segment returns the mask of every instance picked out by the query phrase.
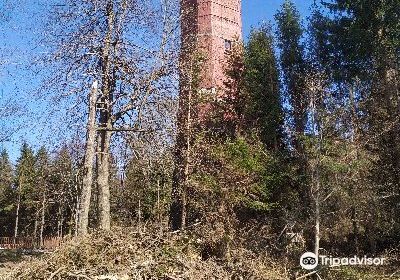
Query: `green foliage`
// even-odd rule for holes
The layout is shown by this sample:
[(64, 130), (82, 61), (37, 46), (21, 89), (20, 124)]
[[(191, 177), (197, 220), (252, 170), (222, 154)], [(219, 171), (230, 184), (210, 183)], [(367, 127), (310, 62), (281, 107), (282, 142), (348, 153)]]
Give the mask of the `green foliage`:
[(252, 153), (255, 152), (260, 152), (258, 151), (254, 151), (249, 145), (243, 138), (237, 138), (233, 142), (229, 141), (226, 143), (226, 147), (222, 146), (222, 154), (224, 152), (227, 147), (225, 157), (226, 155), (228, 159), (238, 170), (243, 170), (247, 172), (257, 172), (262, 168), (261, 163), (261, 157), (260, 153)]
[[(58, 190), (59, 191), (68, 191), (68, 186), (70, 186), (72, 182), (73, 177), (73, 165), (70, 153), (65, 146), (59, 151), (58, 151), (52, 163), (50, 176), (49, 180), (51, 181), (51, 185), (55, 188), (54, 191)], [(49, 170), (46, 171), (49, 172)]]
[(6, 150), (2, 150), (0, 154), (0, 196), (3, 197), (7, 191), (12, 189), (13, 178), (14, 174), (13, 173), (13, 167), (9, 159), (9, 158), (8, 154)]
[(139, 220), (139, 211), (142, 221), (155, 220), (165, 214), (166, 207), (170, 200), (171, 183), (170, 179), (172, 167), (168, 157), (161, 157), (151, 162), (151, 167), (147, 165), (150, 163), (147, 160), (133, 159), (128, 163), (124, 171), (124, 176), (122, 180), (114, 180), (112, 190), (111, 202), (112, 214), (115, 221), (125, 224), (134, 224)]
[(225, 54), (226, 61), (223, 69), (225, 77), (223, 89), (219, 89), (224, 92), (219, 92), (220, 98), (216, 99), (211, 95), (211, 103), (213, 107), (208, 117), (211, 124), (210, 126), (223, 137), (234, 137), (240, 134), (244, 127), (245, 111), (248, 105), (247, 94), (244, 89), (245, 62), (244, 61), (244, 48), (242, 42), (236, 42), (233, 46), (231, 51)]
[(74, 216), (77, 210), (77, 197), (79, 194), (79, 167), (73, 161), (70, 150), (67, 145), (55, 152), (54, 157), (50, 155), (45, 147), (41, 147), (36, 153), (25, 142), (21, 147), (21, 152), (14, 169), (11, 164), (5, 151), (2, 151), (0, 158), (0, 228), (5, 236), (13, 236), (16, 219), (16, 211), (19, 202), (19, 209), (18, 236), (38, 236), (38, 232), (40, 228), (43, 209), (45, 214), (44, 235), (54, 236), (62, 228), (68, 228), (70, 234), (74, 227)]
[(357, 280), (361, 279), (366, 280), (383, 280), (388, 279), (386, 275), (391, 274), (391, 273), (385, 271), (385, 268), (375, 267), (358, 267), (346, 266), (340, 269), (336, 270), (333, 269), (324, 271), (319, 275), (324, 279), (333, 280), (340, 280), (344, 279), (349, 280)]
[[(47, 205), (47, 210), (49, 213), (53, 213), (53, 219), (49, 219), (47, 223), (48, 228), (52, 231), (57, 227), (57, 223), (65, 219), (64, 217), (73, 217), (77, 208), (77, 197), (79, 196), (80, 182), (80, 178), (78, 177), (79, 171), (79, 166), (75, 166), (70, 151), (67, 146), (63, 146), (60, 150), (57, 151), (54, 157), (42, 174), (42, 189), (47, 192), (46, 195), (51, 199), (53, 199), (59, 203)], [(67, 227), (71, 233), (72, 229), (75, 225), (70, 222), (71, 218), (61, 225)], [(38, 155), (40, 154), (40, 149)]]
[(23, 143), (21, 149), (21, 154), (17, 161), (16, 168), (16, 183), (22, 194), (28, 194), (32, 192), (34, 188), (35, 182), (35, 174), (36, 176), (35, 167), (35, 158), (34, 153), (27, 143)]
[(282, 124), (283, 126), (283, 112), (279, 86), (278, 72), (276, 60), (273, 48), (273, 40), (271, 32), (266, 26), (260, 29), (253, 29), (250, 35), (249, 41), (246, 47), (245, 58), (245, 87), (248, 97), (248, 108), (246, 114), (247, 121), (258, 130), (262, 141), (267, 147), (276, 150), (283, 145)]
[(9, 159), (8, 153), (3, 149), (0, 154), (0, 232), (3, 232), (3, 234), (9, 234), (9, 225), (11, 222), (12, 210), (14, 209), (13, 200), (13, 190), (14, 176), (13, 167)]
[[(21, 224), (26, 224), (28, 229), (28, 225), (33, 225), (29, 222), (34, 220), (34, 212), (36, 204), (36, 196), (37, 192), (36, 185), (36, 177), (35, 158), (34, 153), (32, 149), (27, 143), (23, 143), (21, 150), (21, 154), (17, 161), (16, 168), (16, 175), (15, 180), (16, 188), (16, 192), (14, 196), (14, 207), (16, 208), (20, 196), (20, 217), (24, 217), (20, 221)], [(27, 231), (31, 231), (30, 227)]]
[(290, 103), (291, 111), (287, 122), (292, 123), (295, 133), (294, 145), (300, 153), (299, 138), (303, 135), (306, 127), (307, 117), (307, 111), (308, 97), (305, 91), (305, 79), (307, 71), (304, 48), (302, 41), (303, 31), (300, 21), (300, 14), (292, 1), (286, 0), (282, 6), (280, 11), (275, 15), (278, 29), (277, 34), (277, 40), (280, 51), (280, 65), (282, 70), (286, 101)]
[[(397, 195), (391, 195), (399, 191), (400, 148), (399, 143), (400, 128), (397, 123), (399, 112), (399, 100), (398, 96), (399, 78), (400, 22), (400, 1), (385, 0), (381, 1), (368, 1), (333, 0), (328, 2), (323, 2), (322, 7), (329, 9), (329, 13), (325, 13), (321, 7), (314, 10), (311, 23), (311, 46), (320, 66), (332, 79), (332, 88), (336, 89), (336, 94), (337, 105), (342, 106), (350, 102), (351, 118), (338, 119), (336, 123), (343, 122), (350, 134), (355, 133), (355, 139), (358, 149), (346, 141), (340, 148), (340, 152), (348, 153), (357, 150), (358, 156), (357, 160), (345, 161), (343, 155), (339, 157), (333, 157), (329, 163), (336, 175), (344, 179), (344, 174), (351, 174), (352, 179), (346, 178), (347, 188), (339, 184), (340, 188), (345, 190), (344, 197), (356, 195), (360, 190), (365, 197), (357, 199), (357, 203), (352, 203), (359, 213), (369, 213), (364, 204), (368, 203), (374, 205), (376, 213), (370, 213), (369, 221), (374, 220), (375, 224), (381, 223), (379, 231), (396, 239), (399, 232), (396, 226), (389, 226), (394, 221), (398, 222), (399, 200)], [(362, 223), (361, 231), (367, 223)], [(386, 197), (386, 199), (377, 199), (377, 197)]]
[(35, 164), (36, 172), (38, 177), (42, 177), (38, 180), (45, 180), (48, 175), (49, 171), (50, 160), (48, 152), (44, 146), (38, 150), (38, 151), (35, 158)]
[(303, 32), (300, 21), (300, 14), (293, 2), (290, 0), (285, 0), (284, 4), (281, 6), (281, 10), (275, 15), (275, 19), (277, 22), (279, 30), (277, 34), (278, 42), (278, 47), (282, 50), (281, 57), (281, 62), (282, 66), (286, 79), (290, 79), (291, 75), (295, 75), (294, 70), (301, 70), (297, 67), (301, 67), (304, 62), (303, 55), (304, 48), (301, 42)]
[(400, 44), (400, 2), (388, 0), (378, 1), (369, 0), (365, 1), (340, 0), (342, 1), (333, 1), (324, 3), (324, 6), (330, 10), (332, 13), (324, 17), (319, 17), (319, 24), (314, 26), (320, 34), (325, 33), (331, 36), (325, 36), (325, 40), (324, 44), (331, 46), (325, 56), (335, 57), (333, 67), (341, 71), (341, 77), (348, 80), (356, 76), (367, 78), (371, 78), (372, 69), (376, 67), (376, 60), (385, 60), (385, 56), (392, 55), (397, 52), (397, 57)]
[(212, 162), (214, 166), (219, 166), (218, 170), (212, 169), (205, 172), (195, 173), (192, 179), (205, 188), (220, 193), (222, 188), (228, 192), (225, 198), (232, 203), (238, 206), (240, 205), (255, 211), (267, 211), (277, 206), (275, 202), (271, 201), (271, 193), (277, 191), (287, 178), (283, 165), (278, 155), (269, 152), (263, 144), (257, 140), (251, 140), (241, 137), (234, 139), (229, 139), (218, 143), (214, 143), (210, 148), (208, 162)]

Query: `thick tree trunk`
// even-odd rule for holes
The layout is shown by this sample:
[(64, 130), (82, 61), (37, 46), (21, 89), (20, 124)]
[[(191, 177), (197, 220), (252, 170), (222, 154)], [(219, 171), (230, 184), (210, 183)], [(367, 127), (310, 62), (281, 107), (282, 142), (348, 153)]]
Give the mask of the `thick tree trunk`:
[(110, 144), (111, 132), (109, 131), (100, 131), (100, 144), (98, 154), (98, 173), (97, 182), (99, 189), (99, 194), (100, 228), (106, 230), (110, 230), (110, 199), (109, 176), (109, 148)]
[(102, 82), (102, 100), (104, 108), (100, 114), (100, 126), (105, 129), (100, 130), (99, 135), (98, 165), (97, 182), (99, 189), (100, 228), (106, 230), (110, 230), (110, 207), (109, 164), (110, 158), (109, 153), (111, 136), (112, 124), (111, 118), (112, 110), (112, 91), (113, 81), (111, 75), (111, 63), (110, 59), (111, 49), (111, 42), (113, 37), (114, 13), (112, 1), (109, 1), (107, 8), (107, 34), (105, 38), (102, 56), (103, 73)]
[(88, 232), (89, 216), (92, 182), (93, 184), (93, 163), (95, 155), (96, 122), (96, 111), (97, 89), (97, 81), (95, 81), (92, 86), (92, 88), (89, 97), (89, 114), (87, 128), (87, 136), (85, 154), (84, 163), (83, 170), (84, 168), (82, 187), (82, 194), (81, 194), (79, 210), (78, 234), (85, 234)]

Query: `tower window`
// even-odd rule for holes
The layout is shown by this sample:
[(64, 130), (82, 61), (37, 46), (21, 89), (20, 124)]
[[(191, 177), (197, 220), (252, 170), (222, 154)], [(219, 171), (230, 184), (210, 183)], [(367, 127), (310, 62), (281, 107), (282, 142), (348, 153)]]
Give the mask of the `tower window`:
[(232, 49), (232, 41), (225, 39), (224, 43), (225, 49), (225, 51), (231, 51)]

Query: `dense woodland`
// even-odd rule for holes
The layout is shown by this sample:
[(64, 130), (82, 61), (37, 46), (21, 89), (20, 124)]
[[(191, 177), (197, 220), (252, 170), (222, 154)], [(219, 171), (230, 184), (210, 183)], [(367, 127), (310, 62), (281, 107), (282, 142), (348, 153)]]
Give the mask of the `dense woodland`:
[[(115, 226), (134, 228), (140, 231), (152, 226), (163, 231), (188, 232), (201, 240), (200, 249), (202, 258), (230, 259), (240, 247), (260, 256), (265, 254), (297, 264), (298, 258), (304, 251), (343, 255), (380, 255), (399, 247), (400, 238), (400, 94), (399, 72), (400, 36), (400, 2), (396, 0), (334, 0), (313, 4), (310, 18), (302, 23), (298, 10), (290, 0), (284, 1), (272, 24), (255, 27), (243, 43), (237, 42), (227, 54), (225, 94), (217, 99), (204, 94), (198, 87), (204, 58), (200, 52), (193, 53), (189, 63), (179, 63), (179, 7), (165, 2), (160, 9), (133, 1), (100, 1), (66, 0), (66, 5), (56, 6), (49, 20), (48, 41), (53, 52), (39, 62), (54, 67), (44, 88), (53, 88), (57, 104), (71, 104), (83, 114), (67, 111), (65, 118), (81, 124), (81, 129), (55, 147), (46, 145), (36, 151), (27, 143), (22, 143), (18, 160), (11, 163), (6, 149), (0, 152), (0, 235), (14, 237), (72, 236), (83, 235), (98, 228), (106, 231)], [(178, 101), (178, 73), (184, 73), (186, 86), (190, 86), (190, 98)], [(157, 36), (148, 47), (151, 52), (128, 40), (134, 36)], [(205, 107), (208, 117), (201, 116)], [(178, 107), (183, 115), (177, 118)]]

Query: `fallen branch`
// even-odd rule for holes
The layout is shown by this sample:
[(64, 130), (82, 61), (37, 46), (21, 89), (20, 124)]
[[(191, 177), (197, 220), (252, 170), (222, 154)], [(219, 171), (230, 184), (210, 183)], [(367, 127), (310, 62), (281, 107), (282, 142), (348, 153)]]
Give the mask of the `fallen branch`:
[(49, 278), (48, 279), (48, 280), (52, 280), (54, 276), (55, 276), (59, 273), (63, 271), (65, 268), (66, 267), (61, 267), (59, 268), (51, 274)]
[(93, 280), (93, 279), (86, 275), (81, 274), (77, 274), (69, 272), (68, 274), (67, 272), (68, 276), (70, 276), (75, 277), (79, 279), (79, 278), (83, 278), (89, 280)]

